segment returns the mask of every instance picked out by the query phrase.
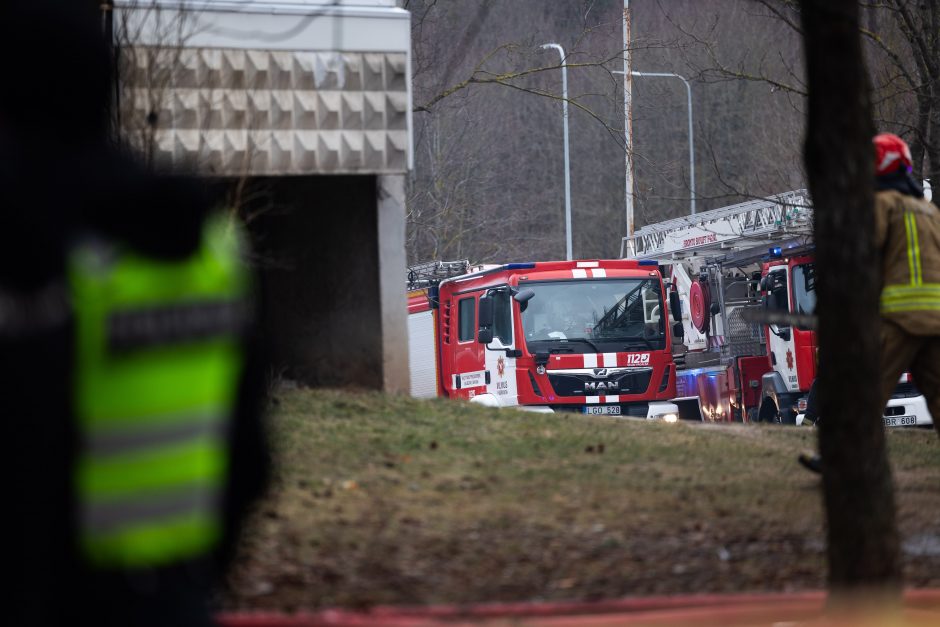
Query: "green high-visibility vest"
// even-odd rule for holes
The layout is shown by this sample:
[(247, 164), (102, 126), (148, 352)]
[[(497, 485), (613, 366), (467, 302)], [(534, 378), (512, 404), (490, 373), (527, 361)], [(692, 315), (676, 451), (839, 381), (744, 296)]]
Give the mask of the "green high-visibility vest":
[(221, 218), (207, 221), (201, 246), (190, 258), (180, 261), (159, 261), (99, 242), (81, 244), (72, 252), (69, 269), (77, 338), (74, 406), (81, 435), (81, 445), (74, 476), (80, 511), (80, 545), (87, 559), (103, 568), (130, 568), (156, 566), (209, 553), (222, 534), (221, 501), (227, 469), (227, 431), (234, 405), (243, 361), (239, 340), (246, 316), (247, 273), (242, 269), (235, 225)]

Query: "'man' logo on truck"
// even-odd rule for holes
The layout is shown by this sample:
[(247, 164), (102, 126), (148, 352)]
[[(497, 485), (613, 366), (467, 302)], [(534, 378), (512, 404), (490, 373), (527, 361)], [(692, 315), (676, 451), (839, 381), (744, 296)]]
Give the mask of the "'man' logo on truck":
[(601, 381), (599, 382), (585, 382), (584, 385), (585, 391), (594, 391), (603, 390), (607, 391), (612, 390), (619, 390), (619, 382), (615, 381), (609, 381), (607, 382)]
[(642, 354), (627, 354), (627, 361), (628, 365), (648, 365), (650, 361), (650, 353), (644, 353)]

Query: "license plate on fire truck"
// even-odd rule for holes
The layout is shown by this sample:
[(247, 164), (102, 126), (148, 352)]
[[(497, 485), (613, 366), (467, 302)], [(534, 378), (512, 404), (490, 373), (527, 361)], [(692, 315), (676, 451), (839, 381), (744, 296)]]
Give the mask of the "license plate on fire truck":
[(583, 413), (590, 415), (621, 415), (621, 407), (618, 405), (591, 405), (583, 407)]
[(916, 416), (910, 415), (912, 416), (884, 416), (884, 424), (886, 427), (905, 426), (915, 426), (917, 422)]

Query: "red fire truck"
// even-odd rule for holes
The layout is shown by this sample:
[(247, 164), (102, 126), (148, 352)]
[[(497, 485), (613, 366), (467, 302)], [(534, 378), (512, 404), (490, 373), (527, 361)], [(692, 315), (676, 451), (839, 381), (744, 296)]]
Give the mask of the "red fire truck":
[[(676, 346), (677, 394), (675, 401), (683, 418), (723, 421), (736, 420), (799, 423), (806, 405), (806, 395), (816, 373), (816, 333), (798, 321), (811, 319), (816, 304), (812, 205), (805, 190), (798, 190), (764, 200), (757, 200), (647, 226), (637, 231), (632, 240), (624, 239), (629, 255), (639, 260), (661, 264), (662, 273), (669, 278), (671, 297), (679, 299), (684, 342)], [(928, 425), (932, 422), (924, 401), (907, 374), (903, 376), (883, 415), (886, 426)], [(785, 325), (756, 323), (752, 312), (777, 313)]]
[(676, 396), (676, 379), (672, 353), (674, 331), (682, 332), (681, 324), (671, 328), (665, 306), (663, 281), (656, 261), (618, 260), (530, 262), (472, 267), (466, 262), (430, 263), (409, 269), (409, 334), (412, 395), (419, 397), (441, 396), (465, 399), (493, 407), (519, 406), (535, 411), (573, 411), (586, 414), (630, 416), (676, 422), (678, 407), (669, 401)]

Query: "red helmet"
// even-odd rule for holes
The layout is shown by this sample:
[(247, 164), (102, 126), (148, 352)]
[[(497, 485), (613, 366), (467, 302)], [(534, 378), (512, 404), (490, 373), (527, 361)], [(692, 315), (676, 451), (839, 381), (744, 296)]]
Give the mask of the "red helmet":
[(912, 166), (912, 159), (909, 146), (899, 136), (889, 133), (882, 133), (875, 136), (873, 140), (876, 153), (875, 164), (877, 177), (895, 172), (902, 166), (910, 173)]

